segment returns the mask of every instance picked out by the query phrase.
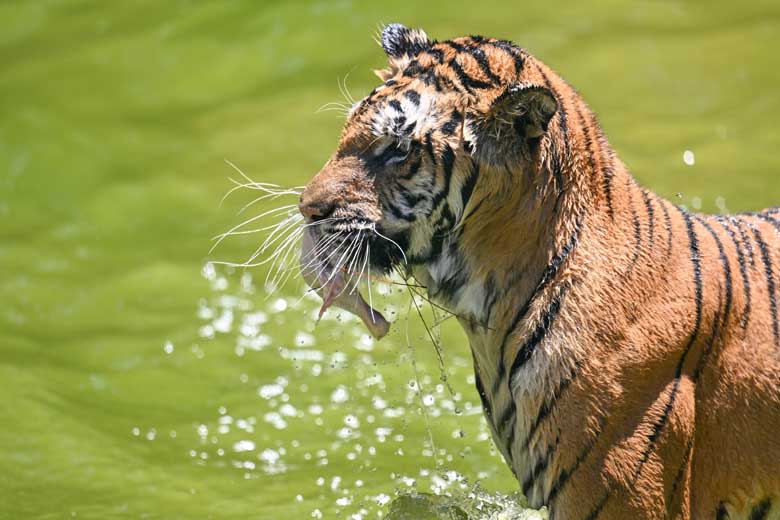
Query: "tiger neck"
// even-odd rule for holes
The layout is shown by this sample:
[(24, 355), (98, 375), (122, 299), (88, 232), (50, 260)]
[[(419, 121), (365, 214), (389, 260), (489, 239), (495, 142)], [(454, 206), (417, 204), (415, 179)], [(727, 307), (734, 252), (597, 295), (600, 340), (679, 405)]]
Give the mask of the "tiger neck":
[[(498, 447), (521, 482), (527, 478), (527, 468), (534, 465), (524, 444), (533, 420), (531, 416), (536, 405), (545, 399), (545, 390), (563, 381), (579, 361), (576, 349), (557, 338), (576, 338), (576, 334), (562, 334), (560, 322), (553, 334), (547, 334), (561, 308), (564, 297), (569, 298), (575, 291), (577, 273), (582, 272), (587, 255), (583, 253), (583, 230), (588, 228), (588, 240), (593, 241), (591, 228), (608, 213), (596, 167), (629, 176), (609, 148), (594, 160), (588, 140), (572, 131), (564, 132), (559, 120), (541, 144), (536, 168), (519, 168), (515, 171), (481, 171), (472, 197), (463, 212), (469, 217), (448, 236), (439, 255), (426, 265), (424, 276), (430, 295), (457, 316), (469, 338), (475, 365), (476, 384)], [(536, 355), (537, 377), (525, 378), (517, 366), (541, 341), (560, 354), (543, 359)], [(506, 186), (507, 178), (515, 184)]]

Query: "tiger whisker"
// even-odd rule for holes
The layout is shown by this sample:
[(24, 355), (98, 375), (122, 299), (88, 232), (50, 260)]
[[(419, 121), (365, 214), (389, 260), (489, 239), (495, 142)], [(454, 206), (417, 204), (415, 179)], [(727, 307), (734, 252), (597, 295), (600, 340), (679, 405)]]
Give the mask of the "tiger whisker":
[(285, 195), (294, 195), (299, 196), (302, 192), (299, 187), (293, 188), (283, 188), (279, 186), (270, 184), (262, 185), (267, 183), (241, 183), (229, 177), (228, 180), (235, 184), (222, 198), (220, 202), (220, 206), (234, 192), (243, 188), (253, 190), (261, 191), (266, 194), (257, 200), (275, 199)]
[[(283, 254), (276, 268), (274, 276), (271, 279), (271, 284), (278, 287), (284, 284), (291, 274), (291, 273), (295, 266), (286, 267), (290, 259), (290, 255), (295, 251), (294, 247), (296, 240), (288, 240), (287, 244), (279, 247), (282, 249), (286, 249), (286, 253)], [(313, 222), (303, 225), (300, 229), (304, 229), (308, 227), (322, 224), (334, 219), (330, 218), (321, 221)], [(307, 265), (300, 268), (302, 274), (308, 266), (313, 262), (317, 260), (316, 255)], [(269, 274), (273, 271), (273, 264)]]
[[(342, 262), (348, 252), (350, 252), (352, 247), (353, 243), (345, 240), (344, 244), (348, 244), (346, 250), (336, 262), (328, 278), (322, 285), (322, 287), (326, 287), (340, 271), (339, 270), (342, 264)], [(346, 238), (347, 240), (353, 232), (348, 232)]]
[(216, 241), (209, 251), (210, 255), (222, 241), (227, 237), (232, 235), (237, 230), (249, 224), (267, 216), (289, 210), (296, 205), (288, 205), (272, 209), (250, 218), (219, 235), (215, 236), (212, 240)]
[(301, 194), (298, 192), (289, 192), (287, 193), (273, 194), (269, 194), (263, 195), (254, 199), (242, 206), (238, 212), (239, 215), (243, 213), (247, 209), (252, 206), (258, 203), (269, 199), (274, 200), (284, 195), (293, 195), (298, 196)]
[[(328, 265), (331, 259), (340, 253), (343, 247), (349, 247), (348, 242), (345, 240), (341, 242), (334, 248), (323, 258), (319, 258), (317, 264), (308, 272), (313, 272), (314, 269), (319, 270), (324, 267)], [(338, 270), (334, 268), (330, 274), (330, 276), (326, 282), (320, 284), (321, 287), (324, 287), (330, 281), (337, 271)], [(335, 264), (338, 265), (338, 262)]]
[[(370, 242), (366, 239), (365, 245), (366, 253), (364, 256), (365, 258), (359, 274), (357, 283), (350, 293), (351, 294), (356, 291), (358, 286), (361, 282), (361, 279), (365, 276), (366, 272), (366, 263), (368, 259), (368, 251), (370, 246)], [(368, 286), (371, 282), (370, 278), (366, 277), (366, 283)]]
[(396, 248), (400, 251), (404, 261), (404, 263), (408, 263), (406, 256), (402, 248), (396, 242), (382, 234), (374, 228), (372, 228), (372, 231), (380, 237), (387, 241), (396, 246)]
[[(254, 260), (260, 256), (260, 253), (254, 253), (248, 260), (241, 264), (236, 264), (237, 266), (245, 268), (256, 267), (268, 264), (268, 263), (275, 262), (281, 253), (282, 249), (277, 249), (272, 255), (260, 261), (256, 262)], [(294, 241), (300, 238), (300, 234), (297, 233), (288, 237), (288, 238)]]
[(265, 282), (267, 286), (270, 278), (271, 285), (278, 287), (278, 282), (284, 273), (284, 266), (286, 266), (291, 254), (295, 251), (295, 247), (302, 234), (302, 229), (300, 234), (292, 233), (285, 243), (278, 248), (282, 251), (277, 257), (277, 261), (271, 264), (266, 275)]
[(300, 268), (301, 272), (304, 277), (310, 273), (315, 269), (320, 269), (318, 268), (324, 264), (322, 263), (328, 259), (322, 259), (319, 255), (323, 252), (335, 241), (342, 236), (342, 232), (339, 232), (318, 243), (307, 256), (311, 258), (305, 265)]
[(349, 275), (348, 279), (345, 283), (341, 293), (350, 289), (350, 284), (352, 284), (355, 274), (354, 267), (359, 257), (362, 250), (362, 246), (365, 236), (358, 231), (358, 235), (353, 242), (355, 245), (353, 248), (353, 252), (350, 257), (346, 261), (342, 270), (344, 273)]
[[(347, 80), (352, 71), (356, 68), (354, 66), (353, 69), (346, 73), (341, 83), (339, 81), (339, 89), (344, 97), (346, 101), (350, 103), (350, 108), (356, 104), (356, 102), (354, 98), (349, 91), (347, 84)], [(341, 86), (343, 81), (343, 87)]]
[[(366, 239), (365, 233), (359, 236), (359, 241), (356, 249), (356, 253), (351, 263), (348, 268), (350, 274), (350, 278), (346, 285), (347, 288), (349, 288), (349, 284), (352, 283), (353, 278), (356, 273), (354, 270), (360, 261), (363, 252), (362, 246)], [(351, 295), (354, 291), (360, 283), (361, 277), (358, 272), (358, 276), (353, 287), (349, 292)]]
[[(250, 257), (250, 258), (243, 263), (236, 265), (246, 268), (264, 265), (275, 260), (280, 253), (280, 249), (278, 248), (267, 258), (259, 262), (253, 262), (256, 258), (263, 254), (264, 250), (264, 246), (262, 244)], [(299, 236), (303, 233), (303, 229), (297, 228), (284, 238), (282, 242), (289, 240), (294, 240), (301, 237)], [(277, 237), (278, 238), (285, 237), (284, 232)]]
[(316, 112), (317, 113), (328, 111), (336, 111), (344, 115), (348, 115), (352, 107), (342, 103), (336, 102), (332, 102), (324, 105), (319, 108)]
[[(376, 320), (373, 309), (373, 301), (370, 280), (367, 284), (369, 299), (369, 306), (372, 322), (376, 323)], [(371, 280), (371, 273), (370, 252), (370, 248), (367, 248), (367, 255), (368, 275), (368, 279)]]
[[(265, 231), (279, 227), (280, 223), (271, 225), (260, 228), (256, 228), (248, 230), (236, 231), (229, 234), (230, 236), (234, 236), (250, 234), (257, 233)], [(297, 224), (297, 221), (292, 221), (284, 224), (286, 226), (293, 226)]]
[(297, 228), (286, 224), (285, 226), (277, 227), (256, 250), (250, 258), (250, 262), (267, 251), (269, 248), (275, 244), (277, 249), (272, 253), (272, 257), (278, 253), (278, 248), (284, 244), (285, 244), (289, 237), (303, 232), (302, 228)]

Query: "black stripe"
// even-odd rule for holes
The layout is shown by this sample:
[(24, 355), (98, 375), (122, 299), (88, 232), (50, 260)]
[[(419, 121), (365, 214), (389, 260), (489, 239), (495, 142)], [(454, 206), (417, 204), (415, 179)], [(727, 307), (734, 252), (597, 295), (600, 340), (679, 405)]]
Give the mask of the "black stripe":
[(677, 503), (675, 499), (679, 485), (689, 464), (693, 450), (693, 440), (691, 437), (686, 446), (682, 462), (673, 482), (673, 485), (667, 502), (669, 511), (670, 513)]
[(595, 114), (591, 114), (593, 127), (597, 134), (596, 142), (599, 145), (600, 165), (602, 184), (602, 188), (607, 206), (608, 215), (614, 220), (613, 195), (613, 184), (615, 176), (615, 157), (605, 137), (598, 124)]
[(408, 64), (403, 71), (403, 76), (408, 77), (415, 77), (422, 73), (430, 69), (428, 69), (422, 66), (416, 58)]
[(724, 503), (720, 502), (716, 511), (716, 520), (726, 520), (730, 518), (730, 515), (729, 515)]
[(495, 277), (492, 272), (487, 278), (484, 291), (485, 295), (484, 302), (482, 308), (485, 309), (484, 323), (489, 324), (493, 308), (501, 292), (497, 289)]
[(449, 145), (445, 145), (441, 158), (442, 160), (442, 164), (444, 181), (444, 185), (441, 191), (435, 194), (432, 201), (432, 210), (437, 208), (438, 206), (449, 194), (453, 170), (456, 156), (453, 150)]
[(598, 428), (594, 436), (586, 445), (577, 457), (572, 466), (568, 469), (561, 471), (557, 479), (552, 486), (546, 498), (546, 503), (551, 504), (563, 490), (565, 486), (573, 475), (584, 461), (585, 461), (596, 445), (598, 440), (606, 425), (606, 416), (602, 414), (599, 418)]
[(468, 215), (464, 216), (462, 220), (466, 220), (470, 217), (475, 214), (485, 201), (487, 199), (483, 197), (474, 207), (472, 210)]
[(776, 284), (773, 273), (771, 261), (771, 254), (767, 245), (758, 229), (754, 228), (752, 231), (759, 248), (764, 266), (765, 273), (769, 295), (770, 310), (772, 315), (773, 333), (775, 345), (780, 349), (780, 334), (778, 322), (776, 292)]
[(750, 262), (751, 266), (755, 266), (755, 256), (752, 242), (749, 237), (744, 228), (745, 224), (738, 215), (730, 218), (730, 220), (736, 224), (737, 228), (742, 240), (742, 242), (745, 246)]
[(463, 210), (465, 213), (465, 209), (470, 199), (479, 177), (479, 164), (475, 161), (471, 161), (471, 168), (461, 187), (461, 197)]
[(453, 135), (456, 132), (463, 120), (462, 115), (457, 109), (453, 111), (452, 115), (449, 120), (442, 125), (441, 131), (444, 135), (449, 136)]
[[(515, 375), (530, 358), (552, 327), (561, 309), (562, 300), (571, 285), (565, 282), (559, 292), (551, 301), (544, 315), (537, 324), (530, 336), (523, 344), (519, 350), (510, 368), (506, 382), (509, 389), (509, 406), (506, 407), (496, 423), (497, 430), (507, 433), (507, 445), (510, 450), (514, 443), (516, 418), (516, 407), (511, 390), (511, 382)], [(498, 374), (495, 381), (503, 381), (503, 373), (499, 379)], [(503, 357), (500, 365), (503, 366)]]
[(607, 204), (607, 208), (609, 216), (614, 220), (613, 196), (612, 193), (612, 185), (614, 177), (614, 168), (611, 162), (603, 172), (603, 188)]
[(666, 201), (657, 197), (657, 199), (661, 207), (664, 214), (664, 220), (667, 231), (667, 258), (671, 253), (673, 245), (673, 226), (671, 218), (668, 210)]
[(563, 176), (561, 159), (557, 149), (557, 145), (554, 139), (549, 140), (550, 145), (552, 168), (552, 172), (556, 185), (556, 190), (560, 199), (560, 195), (562, 194), (564, 181)]
[(425, 136), (425, 145), (427, 153), (428, 153), (433, 164), (436, 165), (437, 161), (435, 153), (433, 144), (432, 137), (433, 130), (429, 130)]
[(470, 276), (470, 271), (466, 268), (464, 260), (458, 249), (457, 242), (453, 240), (449, 243), (448, 252), (448, 257), (452, 267), (448, 275), (441, 279), (437, 285), (434, 292), (429, 290), (429, 294), (431, 298), (440, 298), (447, 301), (451, 301), (456, 291), (466, 284)]
[(645, 189), (641, 189), (648, 217), (648, 228), (649, 226), (648, 235), (648, 246), (651, 250), (654, 245), (655, 216), (655, 213), (649, 193)]
[(564, 284), (559, 293), (550, 303), (545, 314), (538, 323), (533, 332), (518, 351), (516, 356), (510, 368), (508, 379), (510, 384), (515, 375), (531, 357), (535, 351), (536, 347), (542, 342), (552, 327), (561, 309), (562, 300), (569, 287), (569, 284)]
[[(501, 343), (496, 375), (491, 390), (493, 396), (497, 395), (506, 374), (506, 366), (504, 360), (508, 339), (527, 314), (532, 303), (546, 286), (554, 279), (563, 263), (573, 250), (577, 243), (581, 227), (581, 221), (578, 220), (571, 238), (553, 258), (543, 272), (537, 287), (525, 304), (516, 314), (505, 334)], [(503, 410), (495, 424), (497, 430), (508, 432), (507, 437), (508, 450), (511, 454), (511, 448), (514, 443), (516, 415), (516, 407), (509, 387), (510, 394), (507, 407)], [(568, 285), (561, 290), (558, 299), (560, 300)], [(560, 301), (555, 304), (557, 308), (556, 315), (560, 305)], [(511, 386), (511, 376), (506, 385)], [(513, 366), (518, 361), (516, 357)]]
[(497, 421), (496, 426), (496, 430), (503, 432), (505, 431), (507, 435), (505, 442), (506, 449), (510, 454), (512, 451), (512, 447), (514, 444), (516, 420), (517, 420), (516, 411), (516, 406), (510, 394), (510, 399), (511, 403), (510, 408), (512, 412), (510, 416), (503, 422)]
[(389, 204), (390, 210), (393, 216), (399, 220), (403, 220), (407, 222), (414, 222), (416, 219), (416, 215), (412, 213), (406, 213), (404, 212), (394, 204)]
[(413, 90), (405, 90), (404, 95), (410, 102), (416, 106), (419, 106), (421, 100), (421, 96), (420, 95), (417, 91)]
[(772, 504), (770, 498), (766, 498), (760, 502), (752, 509), (748, 520), (766, 520)]
[(730, 316), (733, 299), (733, 284), (732, 271), (730, 263), (723, 244), (719, 237), (709, 223), (698, 215), (694, 215), (694, 218), (709, 232), (716, 244), (719, 254), (725, 282), (726, 298), (722, 316), (724, 326), (727, 324)]
[[(694, 371), (692, 377), (694, 383), (697, 381), (708, 359), (715, 342), (719, 335), (720, 328), (727, 324), (732, 304), (733, 286), (730, 264), (721, 240), (707, 221), (700, 216), (695, 214), (691, 216), (704, 227), (711, 235), (715, 241), (719, 252), (724, 274), (726, 289), (726, 300), (721, 313), (723, 302), (719, 293), (718, 309), (713, 318), (712, 330)], [(678, 485), (689, 463), (693, 447), (693, 437), (687, 443), (682, 462), (674, 481), (668, 502), (671, 506), (677, 493)]]
[(548, 467), (553, 456), (560, 443), (560, 437), (556, 437), (555, 441), (550, 445), (544, 455), (538, 459), (531, 471), (524, 480), (522, 486), (522, 492), (524, 496), (528, 497), (528, 492), (536, 481)]
[(448, 61), (447, 64), (456, 74), (461, 85), (469, 94), (473, 94), (473, 89), (487, 89), (492, 88), (491, 84), (471, 77), (465, 72), (457, 61), (457, 57)]
[(477, 63), (483, 73), (488, 79), (493, 84), (502, 82), (500, 78), (494, 74), (490, 68), (489, 61), (483, 50), (478, 47), (467, 46), (451, 41), (444, 42), (456, 51), (456, 52), (470, 55)]
[(405, 189), (401, 189), (401, 195), (409, 208), (414, 208), (420, 201), (425, 200), (425, 196), (415, 192), (409, 191)]
[(475, 385), (479, 395), (483, 408), (486, 417), (489, 423), (491, 422), (492, 414), (491, 406), (486, 394), (484, 388), (480, 375), (479, 368), (475, 358), (474, 362), (475, 366)]
[(584, 520), (595, 520), (601, 512), (606, 504), (609, 498), (610, 494), (608, 491), (597, 503), (594, 508), (591, 512)]
[(539, 295), (555, 277), (564, 261), (566, 260), (573, 250), (577, 243), (581, 229), (581, 221), (577, 221), (574, 231), (568, 242), (564, 245), (560, 251), (554, 255), (544, 270), (536, 287), (533, 293), (520, 310), (516, 313), (514, 318), (506, 332), (502, 340), (499, 352), (499, 360), (498, 373), (492, 389), (494, 396), (497, 392), (505, 371), (504, 360), (507, 341), (518, 325), (525, 317), (529, 310), (531, 305)]
[(535, 434), (541, 424), (550, 414), (562, 395), (576, 378), (578, 376), (581, 363), (577, 361), (574, 368), (569, 376), (563, 379), (558, 386), (550, 399), (546, 399), (540, 407), (535, 420), (528, 432), (525, 440), (523, 443), (522, 451), (526, 450)]
[(730, 237), (736, 250), (740, 273), (742, 278), (744, 292), (746, 301), (741, 322), (742, 327), (746, 328), (750, 320), (752, 308), (752, 298), (750, 282), (750, 278), (747, 271), (747, 260), (743, 250), (734, 231), (730, 225), (731, 221), (719, 216), (718, 221)]
[(627, 185), (629, 200), (629, 205), (631, 209), (632, 221), (634, 232), (634, 252), (633, 254), (626, 272), (627, 275), (632, 272), (641, 254), (642, 248), (642, 235), (641, 222), (635, 208), (634, 191), (633, 180), (631, 176), (627, 176)]
[(433, 57), (438, 63), (442, 64), (444, 61), (444, 53), (442, 49), (436, 48), (430, 48), (425, 51), (425, 52)]
[(696, 341), (700, 331), (703, 315), (703, 290), (699, 241), (694, 225), (694, 221), (689, 213), (677, 207), (681, 213), (685, 222), (689, 240), (690, 256), (694, 274), (695, 296), (695, 323), (689, 340), (685, 347), (675, 370), (674, 380), (669, 399), (661, 414), (653, 425), (652, 431), (648, 438), (648, 443), (642, 454), (640, 461), (633, 475), (632, 483), (636, 481), (655, 447), (656, 443), (668, 421), (672, 409), (675, 403), (679, 389), (684, 364), (688, 354)]
[(510, 42), (503, 40), (493, 40), (488, 43), (496, 48), (501, 50), (508, 54), (512, 59), (514, 63), (515, 75), (519, 75), (524, 66), (524, 59), (522, 55), (522, 51)]
[(641, 254), (642, 246), (642, 236), (641, 223), (638, 215), (633, 205), (633, 199), (632, 197), (631, 209), (634, 232), (634, 240), (635, 242), (634, 253), (631, 259), (628, 271), (630, 272), (636, 264)]
[(585, 118), (579, 106), (575, 106), (575, 114), (580, 122), (580, 126), (584, 129), (584, 134), (585, 146), (587, 153), (588, 162), (592, 177), (595, 178), (597, 169), (595, 161), (595, 155), (592, 148), (593, 144), (593, 140), (591, 134), (591, 126)]
[(421, 165), (421, 157), (418, 156), (414, 161), (410, 163), (408, 171), (404, 174), (399, 176), (400, 179), (409, 179), (415, 176), (418, 172)]
[(569, 159), (570, 151), (568, 121), (568, 117), (564, 102), (564, 100), (553, 86), (548, 76), (540, 64), (536, 64), (535, 67), (537, 71), (541, 76), (546, 87), (554, 96), (558, 105), (556, 113), (558, 117), (559, 127), (561, 131), (565, 149), (565, 159)]
[(487, 77), (489, 81), (495, 84), (501, 83), (501, 78), (499, 77), (491, 70), (489, 60), (487, 56), (481, 48), (469, 46), (465, 48), (466, 52), (470, 54), (475, 60), (485, 76)]
[(780, 221), (767, 215), (766, 212), (760, 212), (756, 213), (751, 213), (750, 215), (771, 224), (775, 229), (776, 231), (780, 231)]

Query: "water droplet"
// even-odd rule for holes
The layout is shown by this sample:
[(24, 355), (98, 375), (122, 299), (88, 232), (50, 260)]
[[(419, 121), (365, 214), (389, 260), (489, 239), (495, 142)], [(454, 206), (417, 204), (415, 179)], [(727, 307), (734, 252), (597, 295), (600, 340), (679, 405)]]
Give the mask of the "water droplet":
[(254, 451), (255, 447), (255, 443), (249, 440), (241, 440), (233, 444), (233, 449), (235, 452), (239, 452)]
[(346, 402), (349, 398), (349, 393), (344, 386), (339, 386), (331, 395), (331, 401), (334, 403), (341, 403)]
[(689, 150), (685, 150), (683, 154), (683, 160), (685, 164), (689, 166), (693, 166), (695, 163), (695, 156), (693, 151)]

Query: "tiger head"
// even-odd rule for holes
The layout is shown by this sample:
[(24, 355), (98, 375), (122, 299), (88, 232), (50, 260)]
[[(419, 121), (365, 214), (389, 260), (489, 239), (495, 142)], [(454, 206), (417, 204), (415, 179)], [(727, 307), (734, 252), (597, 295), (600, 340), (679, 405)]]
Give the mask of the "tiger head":
[(443, 249), (455, 247), (451, 238), (476, 211), (489, 211), (489, 203), (483, 207), (473, 196), (479, 184), (481, 202), (505, 191), (508, 171), (537, 168), (540, 143), (557, 108), (556, 98), (549, 88), (528, 73), (524, 63), (530, 56), (509, 42), (473, 36), (442, 42), (431, 41), (423, 31), (392, 23), (383, 30), (381, 44), (388, 57), (388, 67), (375, 73), (384, 82), (351, 108), (336, 151), (302, 193), (299, 206), (308, 226), (304, 242), (303, 260), (319, 287), (337, 284), (325, 306), (343, 292), (352, 292), (344, 278), (346, 273), (354, 283), (369, 271), (386, 274), (400, 267), (408, 269), (438, 261)]

